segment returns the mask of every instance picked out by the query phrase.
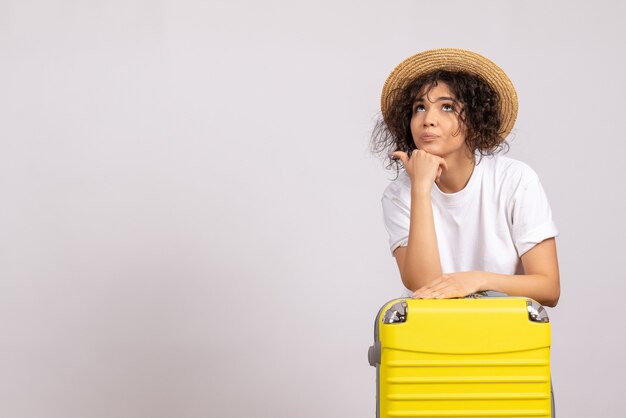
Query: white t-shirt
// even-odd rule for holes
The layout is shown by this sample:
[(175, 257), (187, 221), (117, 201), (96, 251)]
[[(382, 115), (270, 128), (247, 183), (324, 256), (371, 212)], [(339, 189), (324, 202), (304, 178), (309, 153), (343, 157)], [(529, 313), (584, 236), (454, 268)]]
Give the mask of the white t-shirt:
[[(527, 164), (502, 156), (484, 156), (475, 167), (468, 183), (462, 191), (450, 194), (443, 193), (435, 183), (431, 193), (435, 228), (437, 236), (442, 272), (449, 273), (476, 270), (507, 274), (523, 274), (520, 257), (539, 242), (558, 235), (547, 198), (536, 173)], [(389, 234), (389, 242), (392, 253), (398, 246), (407, 246), (410, 220), (410, 177), (403, 170), (397, 179), (387, 186), (383, 194), (382, 201), (385, 225)]]

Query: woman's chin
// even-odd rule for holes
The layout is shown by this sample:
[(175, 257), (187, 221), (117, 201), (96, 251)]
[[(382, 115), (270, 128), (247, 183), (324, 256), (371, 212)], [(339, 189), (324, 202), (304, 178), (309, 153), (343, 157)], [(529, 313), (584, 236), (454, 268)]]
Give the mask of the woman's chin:
[(421, 144), (421, 146), (418, 146), (418, 148), (430, 154), (444, 158), (443, 157), (441, 151), (438, 147), (433, 144)]

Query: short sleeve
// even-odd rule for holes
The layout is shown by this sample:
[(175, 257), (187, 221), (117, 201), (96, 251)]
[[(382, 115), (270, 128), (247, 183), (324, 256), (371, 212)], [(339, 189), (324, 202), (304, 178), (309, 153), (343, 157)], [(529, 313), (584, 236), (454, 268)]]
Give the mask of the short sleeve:
[(398, 247), (407, 245), (408, 241), (410, 222), (410, 200), (403, 196), (399, 187), (388, 187), (385, 191), (381, 200), (382, 204), (384, 223), (389, 236), (389, 241), (390, 249), (392, 254)]
[(558, 230), (553, 220), (551, 208), (544, 190), (536, 174), (533, 171), (531, 177), (518, 187), (513, 198), (512, 225), (512, 231), (514, 244), (520, 257), (529, 250), (539, 243), (546, 239), (558, 236)]

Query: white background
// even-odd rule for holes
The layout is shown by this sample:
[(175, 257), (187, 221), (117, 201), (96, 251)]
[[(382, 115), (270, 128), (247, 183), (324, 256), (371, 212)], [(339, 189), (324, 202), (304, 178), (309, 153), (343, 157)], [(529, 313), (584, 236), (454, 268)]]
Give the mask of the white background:
[(553, 373), (559, 417), (624, 416), (624, 240), (624, 98), (626, 94), (625, 5), (612, 1), (254, 1), (126, 0), (86, 1), (0, 0), (0, 416), (14, 418), (361, 417), (374, 416), (375, 372), (365, 360), (378, 307), (402, 291), (381, 218), (380, 195), (391, 176), (368, 152), (369, 135), (379, 112), (379, 94), (386, 76), (401, 60), (421, 50), (439, 47), (463, 47), (484, 54), (502, 66), (517, 87), (521, 105), (509, 156), (525, 161), (540, 174), (561, 233), (558, 242), (562, 279), (562, 301), (551, 313), (553, 329)]

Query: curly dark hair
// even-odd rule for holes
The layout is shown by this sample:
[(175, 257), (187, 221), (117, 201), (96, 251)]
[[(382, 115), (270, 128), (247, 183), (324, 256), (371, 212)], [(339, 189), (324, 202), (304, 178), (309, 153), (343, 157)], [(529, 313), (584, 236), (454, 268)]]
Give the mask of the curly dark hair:
[(385, 158), (386, 168), (395, 167), (398, 171), (401, 163), (389, 155), (394, 151), (403, 151), (409, 153), (416, 148), (411, 132), (410, 125), (413, 105), (416, 99), (426, 94), (440, 82), (445, 83), (462, 107), (456, 116), (466, 129), (465, 143), (472, 152), (478, 151), (481, 156), (493, 154), (509, 146), (503, 139), (501, 117), (499, 112), (500, 106), (500, 96), (484, 79), (476, 75), (461, 71), (436, 70), (422, 75), (407, 82), (397, 90), (391, 93), (394, 98), (388, 114), (386, 118), (380, 118), (377, 122), (371, 136), (371, 148), (372, 152)]

